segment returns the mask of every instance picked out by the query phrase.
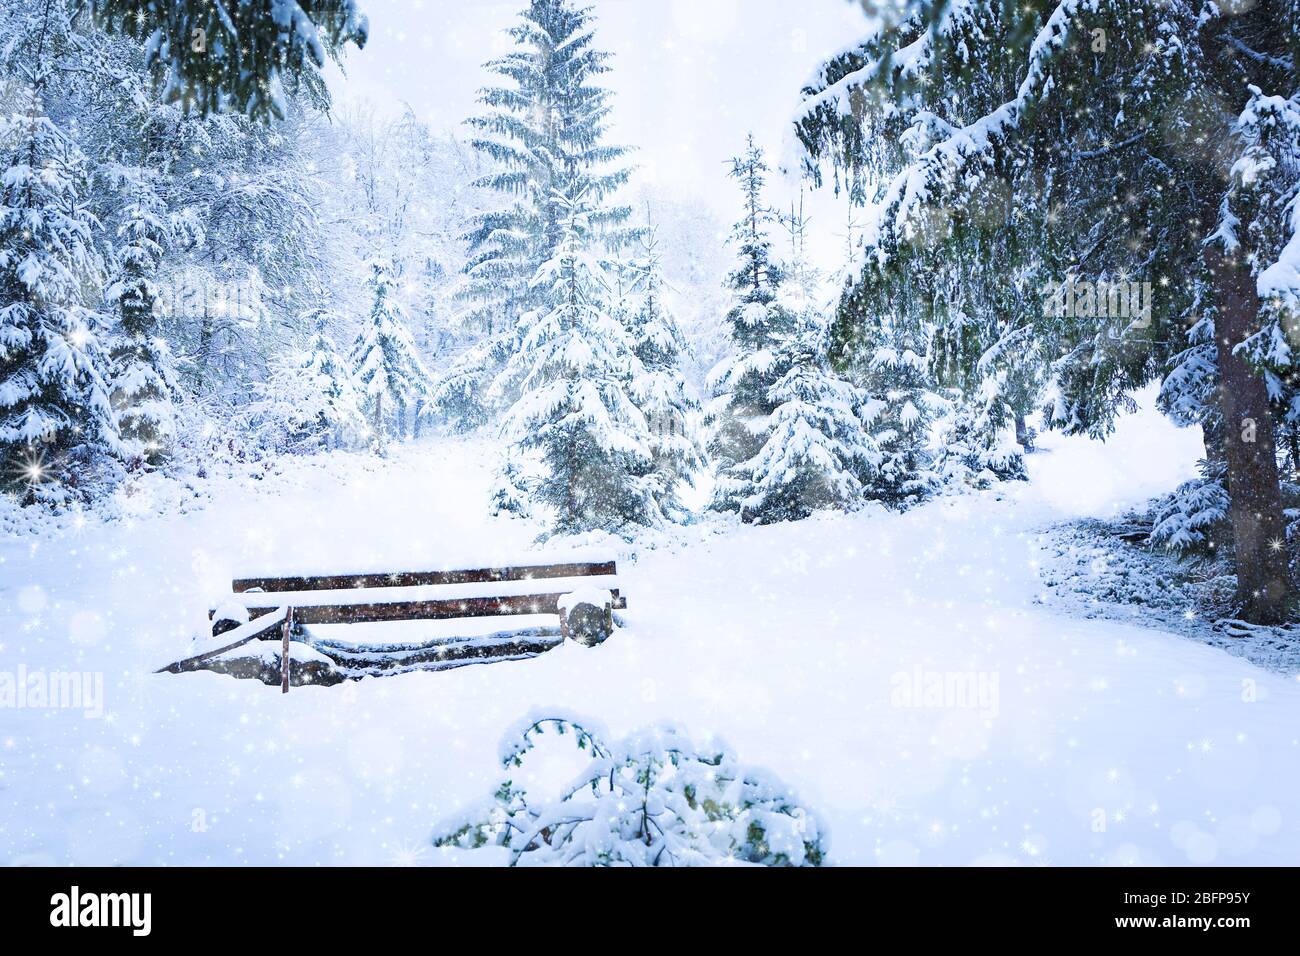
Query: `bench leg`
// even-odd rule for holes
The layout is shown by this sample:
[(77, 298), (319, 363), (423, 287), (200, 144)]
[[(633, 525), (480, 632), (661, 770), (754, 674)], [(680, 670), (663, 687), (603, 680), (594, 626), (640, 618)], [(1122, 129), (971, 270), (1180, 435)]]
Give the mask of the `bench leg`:
[(281, 684), (282, 694), (288, 694), (290, 685), (290, 639), (293, 628), (293, 609), (289, 608), (282, 626), (282, 649), (281, 672)]

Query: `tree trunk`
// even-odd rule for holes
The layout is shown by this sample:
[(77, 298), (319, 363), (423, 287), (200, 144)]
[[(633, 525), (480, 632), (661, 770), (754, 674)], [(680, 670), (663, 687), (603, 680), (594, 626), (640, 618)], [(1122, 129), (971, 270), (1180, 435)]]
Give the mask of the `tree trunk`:
[(1016, 414), (1014, 419), (1015, 427), (1015, 435), (1017, 443), (1026, 451), (1030, 451), (1030, 439), (1026, 420), (1024, 414)]
[(1215, 327), (1220, 386), (1218, 395), (1223, 419), (1227, 472), (1238, 581), (1238, 597), (1245, 620), (1260, 624), (1284, 622), (1291, 589), (1272, 414), (1264, 381), (1234, 349), (1247, 336), (1259, 306), (1255, 282), (1248, 267), (1223, 253), (1217, 245), (1206, 245), (1205, 261), (1213, 276), (1217, 306)]

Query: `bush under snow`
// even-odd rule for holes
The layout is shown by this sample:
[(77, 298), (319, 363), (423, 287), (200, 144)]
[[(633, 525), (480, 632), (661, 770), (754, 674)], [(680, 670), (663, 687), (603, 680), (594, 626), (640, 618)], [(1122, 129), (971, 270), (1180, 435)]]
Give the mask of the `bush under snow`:
[(468, 848), (499, 846), (511, 850), (511, 865), (662, 866), (745, 864), (773, 866), (817, 866), (823, 864), (829, 840), (824, 826), (813, 812), (801, 806), (778, 778), (743, 765), (716, 739), (698, 748), (679, 727), (663, 723), (614, 742), (598, 724), (585, 718), (551, 715), (528, 717), (504, 736), (499, 757), (505, 769), (520, 768), (547, 727), (572, 736), (579, 749), (592, 754), (588, 767), (555, 799), (536, 799), (511, 779), (504, 780), (490, 800), (441, 825), (434, 834), (434, 845)]

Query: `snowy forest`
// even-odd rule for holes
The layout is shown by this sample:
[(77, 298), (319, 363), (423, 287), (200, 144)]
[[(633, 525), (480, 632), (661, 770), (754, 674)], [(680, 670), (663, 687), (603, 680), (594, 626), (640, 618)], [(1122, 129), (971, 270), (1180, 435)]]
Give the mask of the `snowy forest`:
[[(1300, 696), (1300, 0), (846, 0), (667, 3), (512, 0), (470, 10), (437, 0), (4, 0), (0, 29), (0, 862), (62, 864), (382, 863), (552, 865), (1297, 864), (1295, 725)], [(269, 741), (295, 740), (290, 772)]]

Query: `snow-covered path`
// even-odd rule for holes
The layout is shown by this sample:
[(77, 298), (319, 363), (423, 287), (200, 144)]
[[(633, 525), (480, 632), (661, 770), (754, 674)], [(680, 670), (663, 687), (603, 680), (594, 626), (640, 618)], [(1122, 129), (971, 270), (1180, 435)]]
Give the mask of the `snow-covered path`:
[[(767, 528), (689, 528), (682, 543), (622, 558), (628, 626), (597, 650), (569, 645), (534, 660), (296, 690), (291, 694), (209, 673), (153, 676), (147, 671), (179, 654), (208, 597), (238, 571), (355, 570), (518, 560), (536, 529), (485, 517), (487, 473), (481, 446), (448, 442), (405, 449), (388, 462), (289, 463), (256, 493), (234, 485), (202, 511), (135, 522), (90, 528), (58, 540), (0, 544), (0, 669), (103, 671), (106, 717), (95, 720), (69, 709), (0, 710), (0, 863), (474, 862), (490, 854), (434, 852), (426, 841), (436, 819), (488, 794), (498, 780), (496, 742), (504, 729), (530, 709), (552, 706), (596, 715), (617, 733), (663, 719), (726, 738), (744, 760), (775, 770), (830, 821), (832, 860), (842, 863), (1293, 863), (1300, 858), (1300, 684), (1184, 638), (1103, 621), (1069, 619), (1036, 604), (1034, 530), (1073, 514), (1102, 514), (1170, 487), (1190, 471), (1196, 442), (1145, 413), (1126, 421), (1109, 448), (1058, 439), (1033, 460), (1036, 480), (1007, 493), (940, 500), (900, 516), (876, 511)], [(925, 695), (935, 680), (947, 683), (947, 694)]]

